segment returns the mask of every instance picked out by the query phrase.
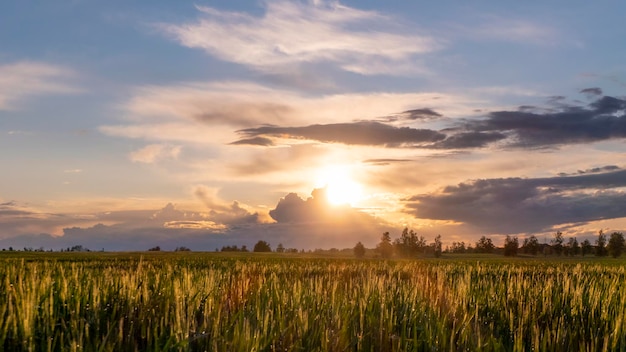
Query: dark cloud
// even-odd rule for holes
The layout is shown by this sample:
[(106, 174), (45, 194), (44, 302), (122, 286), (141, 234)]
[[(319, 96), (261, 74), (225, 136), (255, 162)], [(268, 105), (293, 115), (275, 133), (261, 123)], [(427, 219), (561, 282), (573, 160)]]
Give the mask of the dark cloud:
[(495, 142), (505, 139), (508, 136), (499, 132), (462, 132), (451, 135), (445, 139), (432, 145), (432, 148), (441, 149), (457, 149), (480, 148), (484, 147), (489, 144)]
[(429, 108), (421, 108), (419, 109), (407, 110), (400, 114), (404, 118), (410, 120), (421, 120), (437, 118), (442, 117), (442, 115), (433, 110)]
[(254, 137), (252, 138), (239, 140), (231, 143), (229, 144), (234, 145), (247, 145), (266, 146), (270, 146), (274, 145), (272, 140), (268, 138), (262, 137)]
[(615, 165), (606, 165), (608, 166), (599, 167), (583, 170), (579, 170), (575, 173), (560, 173), (557, 175), (562, 176), (566, 176), (579, 175), (593, 173), (597, 173), (613, 171), (620, 170), (620, 167), (619, 167)]
[(490, 113), (486, 119), (466, 122), (462, 129), (473, 132), (504, 133), (510, 135), (508, 146), (517, 147), (537, 148), (568, 144), (585, 143), (626, 137), (626, 100), (605, 96), (594, 101), (586, 107), (578, 106), (565, 106), (556, 111), (540, 113), (525, 111), (499, 111)]
[(601, 96), (603, 93), (602, 89), (597, 87), (593, 87), (595, 88), (588, 88), (580, 90), (580, 93), (585, 94), (589, 96)]
[(492, 179), (482, 179), (444, 188), (441, 192), (414, 196), (406, 200), (406, 211), (418, 218), (450, 220), (473, 225), (491, 233), (530, 233), (545, 230), (557, 225), (571, 223), (583, 223), (598, 220), (626, 217), (626, 193), (619, 189), (626, 186), (626, 170), (621, 170), (601, 173), (593, 173), (576, 176), (528, 179), (520, 178)]
[(352, 123), (343, 123), (320, 125), (313, 125), (301, 127), (287, 127), (267, 126), (256, 128), (245, 129), (238, 132), (251, 138), (263, 136), (269, 136), (296, 139), (306, 139), (332, 143), (341, 143), (351, 145), (378, 145), (390, 147), (412, 147), (425, 146), (444, 139), (445, 135), (437, 131), (426, 129), (418, 129), (406, 127), (396, 127), (377, 122), (356, 122)]

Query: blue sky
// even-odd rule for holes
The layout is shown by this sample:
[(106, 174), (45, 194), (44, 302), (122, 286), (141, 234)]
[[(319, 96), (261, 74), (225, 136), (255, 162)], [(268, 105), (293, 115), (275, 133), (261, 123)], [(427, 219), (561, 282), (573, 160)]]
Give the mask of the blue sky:
[[(258, 239), (300, 248), (352, 246), (358, 239), (373, 247), (383, 230), (398, 234), (405, 225), (430, 238), (440, 233), (445, 241), (474, 242), (479, 236), (540, 235), (562, 230), (567, 236), (590, 236), (600, 230), (621, 231), (626, 227), (625, 184), (619, 181), (624, 167), (626, 64), (624, 4), (615, 0), (598, 3), (574, 1), (510, 3), (445, 1), (430, 3), (395, 1), (209, 1), (199, 2), (143, 1), (10, 1), (0, 4), (0, 172), (0, 246), (60, 247), (77, 244), (108, 249), (145, 249), (159, 244), (173, 247), (182, 242), (199, 249), (212, 249), (227, 244), (254, 244)], [(326, 195), (312, 190), (326, 187)]]

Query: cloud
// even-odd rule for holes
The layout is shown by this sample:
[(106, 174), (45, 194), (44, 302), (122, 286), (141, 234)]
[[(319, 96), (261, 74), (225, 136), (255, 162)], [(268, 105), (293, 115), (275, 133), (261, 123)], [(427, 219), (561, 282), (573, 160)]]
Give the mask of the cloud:
[(546, 230), (562, 224), (583, 223), (605, 219), (613, 219), (626, 217), (626, 209), (623, 205), (626, 200), (626, 194), (623, 189), (626, 185), (626, 170), (602, 172), (563, 177), (535, 178), (515, 178), (483, 179), (461, 183), (455, 186), (448, 186), (437, 192), (417, 195), (406, 199), (406, 212), (418, 218), (441, 220), (450, 220), (475, 226), (489, 233), (529, 233)]
[(417, 28), (400, 28), (397, 20), (373, 11), (363, 11), (332, 2), (321, 1), (311, 2), (269, 1), (264, 4), (265, 13), (260, 17), (244, 13), (229, 12), (197, 5), (202, 17), (193, 23), (171, 24), (157, 24), (156, 26), (186, 47), (201, 49), (223, 60), (244, 65), (263, 72), (276, 72), (288, 67), (322, 62), (336, 65), (343, 70), (363, 74), (397, 74), (421, 70), (414, 62), (415, 56), (439, 49), (442, 45), (432, 37), (420, 35)]
[(66, 81), (73, 79), (77, 75), (72, 71), (63, 67), (40, 62), (26, 61), (20, 61), (14, 63), (4, 64), (0, 64), (0, 110), (14, 109), (18, 103), (22, 100), (35, 95), (52, 94), (67, 94), (80, 92), (80, 90)]
[(603, 96), (593, 101), (587, 106), (568, 105), (564, 103), (562, 97), (558, 97), (558, 107), (556, 111), (552, 110), (545, 112), (532, 112), (527, 110), (517, 111), (496, 111), (489, 114), (486, 119), (469, 121), (462, 128), (474, 132), (502, 133), (510, 135), (507, 146), (527, 148), (537, 148), (568, 144), (586, 143), (626, 137), (626, 100), (608, 96)]
[(162, 144), (152, 144), (133, 152), (129, 154), (130, 159), (134, 162), (145, 163), (151, 164), (156, 162), (160, 160), (173, 159), (177, 159), (181, 151), (182, 147), (180, 146), (174, 146)]
[(301, 127), (279, 127), (269, 126), (240, 130), (241, 134), (251, 137), (268, 136), (284, 138), (316, 140), (321, 142), (340, 143), (352, 145), (378, 145), (392, 147), (409, 147), (424, 146), (444, 139), (445, 135), (436, 131), (425, 129), (418, 129), (406, 127), (396, 127), (376, 122), (365, 122), (343, 123), (320, 125), (313, 125)]
[(501, 17), (493, 15), (485, 15), (481, 17), (479, 22), (471, 25), (462, 26), (458, 27), (460, 33), (475, 40), (486, 40), (508, 42), (525, 43), (537, 45), (550, 45), (558, 42), (561, 36), (559, 32), (553, 27), (533, 21), (508, 17)]
[(580, 93), (585, 94), (591, 97), (602, 96), (603, 92), (601, 88), (595, 87), (593, 88), (588, 88), (580, 90)]
[[(45, 219), (50, 218), (19, 208), (15, 202), (0, 203), (0, 222), (5, 230), (7, 217), (20, 218), (30, 223), (32, 227), (19, 229), (20, 231), (0, 239), (0, 248), (21, 248), (26, 247), (59, 249), (79, 245), (94, 250), (146, 250), (157, 245), (166, 250), (171, 250), (179, 246), (186, 246), (194, 250), (211, 250), (227, 245), (245, 245), (251, 248), (260, 238), (274, 244), (283, 243), (286, 247), (309, 248), (321, 247), (327, 248), (329, 243), (339, 248), (352, 247), (359, 240), (373, 247), (382, 232), (392, 229), (389, 225), (369, 215), (348, 207), (331, 208), (315, 190), (316, 200), (303, 201), (307, 206), (299, 208), (299, 215), (285, 210), (288, 205), (282, 199), (277, 205), (275, 214), (281, 213), (280, 221), (273, 223), (261, 221), (262, 215), (250, 212), (237, 202), (225, 204), (216, 197), (215, 190), (199, 185), (196, 189), (196, 195), (204, 201), (210, 211), (204, 212), (182, 210), (170, 202), (159, 210), (129, 210), (105, 212), (91, 215), (81, 223), (66, 215), (55, 215), (65, 221), (61, 234), (54, 236), (44, 229), (51, 224)], [(55, 226), (64, 222), (58, 220)]]
[(229, 144), (236, 145), (247, 145), (266, 146), (270, 146), (274, 145), (272, 140), (268, 138), (262, 137), (254, 137), (252, 138), (246, 139), (242, 139), (231, 143)]

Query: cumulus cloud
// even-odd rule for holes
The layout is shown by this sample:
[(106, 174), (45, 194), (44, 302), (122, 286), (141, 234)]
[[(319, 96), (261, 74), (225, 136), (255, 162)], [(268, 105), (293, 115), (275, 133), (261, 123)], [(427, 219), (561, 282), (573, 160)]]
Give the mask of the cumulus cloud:
[(15, 63), (0, 64), (0, 110), (13, 109), (19, 101), (31, 96), (46, 94), (66, 94), (79, 92), (78, 88), (68, 82), (77, 75), (74, 72), (66, 68), (46, 63), (29, 61), (20, 61)]
[(416, 55), (433, 51), (442, 46), (432, 37), (420, 34), (416, 28), (401, 28), (397, 25), (391, 25), (395, 20), (377, 12), (359, 10), (333, 2), (320, 1), (309, 2), (269, 1), (264, 4), (265, 13), (260, 17), (244, 13), (229, 12), (207, 7), (198, 6), (201, 16), (196, 22), (177, 24), (160, 24), (156, 26), (185, 46), (200, 49), (223, 60), (241, 64), (263, 72), (277, 72), (289, 66), (320, 62), (335, 64), (343, 70), (365, 74), (395, 74), (419, 70), (413, 62)]
[(161, 160), (173, 159), (177, 159), (181, 151), (182, 147), (162, 144), (151, 144), (129, 154), (129, 158), (134, 162), (145, 163), (151, 164)]
[(417, 195), (406, 199), (406, 211), (418, 218), (455, 221), (472, 225), (491, 233), (529, 233), (546, 230), (560, 224), (583, 223), (605, 219), (612, 219), (626, 217), (626, 209), (623, 205), (626, 200), (626, 194), (623, 189), (626, 185), (626, 171), (619, 169), (615, 171), (585, 173), (575, 176), (540, 178), (517, 178), (483, 179), (461, 183), (455, 186), (448, 186), (438, 192)]

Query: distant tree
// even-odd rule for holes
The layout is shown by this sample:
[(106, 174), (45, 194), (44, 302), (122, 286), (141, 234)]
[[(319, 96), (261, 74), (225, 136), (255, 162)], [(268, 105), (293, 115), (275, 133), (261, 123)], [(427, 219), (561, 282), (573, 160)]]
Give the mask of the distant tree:
[(242, 245), (241, 250), (241, 252), (249, 252), (249, 250), (248, 250), (246, 245)]
[(255, 245), (253, 249), (253, 252), (270, 252), (272, 251), (269, 243), (265, 241), (261, 240), (259, 240)]
[(358, 258), (363, 258), (365, 255), (365, 249), (364, 245), (360, 242), (358, 242), (353, 249), (354, 253), (354, 255)]
[(148, 251), (161, 251), (161, 250), (160, 246), (154, 246), (156, 247), (149, 248)]
[(607, 255), (606, 242), (606, 235), (604, 234), (602, 230), (600, 230), (598, 235), (598, 239), (596, 241), (596, 256), (605, 256)]
[(504, 255), (507, 256), (516, 256), (518, 251), (519, 243), (518, 238), (507, 235), (505, 239), (504, 246)]
[(567, 246), (568, 246), (570, 251), (570, 255), (579, 255), (580, 253), (580, 247), (578, 244), (578, 239), (577, 241), (576, 237), (570, 237), (568, 243), (567, 241)]
[(462, 242), (453, 242), (451, 248), (450, 247), (450, 252), (455, 253), (465, 253), (466, 251), (465, 243), (461, 241)]
[(377, 246), (377, 250), (379, 254), (380, 254), (382, 258), (389, 258), (392, 256), (393, 252), (393, 247), (391, 243), (391, 239), (390, 234), (389, 232), (384, 232), (382, 235), (380, 243)]
[(532, 235), (524, 240), (522, 248), (524, 253), (529, 254), (535, 255), (539, 252), (540, 246), (539, 242), (536, 236)]
[(587, 239), (585, 239), (581, 244), (581, 250), (582, 256), (585, 256), (587, 254), (591, 254), (593, 251), (593, 247), (589, 240)]
[(491, 239), (484, 236), (482, 236), (476, 244), (475, 247), (475, 251), (479, 253), (491, 253), (494, 251), (495, 247)]
[(281, 244), (283, 243), (279, 243), (276, 249), (276, 252), (279, 253), (284, 253), (285, 251), (285, 249), (283, 245)]
[(615, 258), (616, 258), (620, 256), (624, 250), (625, 246), (625, 240), (623, 234), (618, 232), (613, 232), (610, 236), (607, 247), (609, 254)]
[(560, 256), (563, 252), (563, 246), (564, 238), (562, 232), (558, 231), (554, 234), (554, 238), (551, 241), (551, 245), (553, 250), (556, 254)]
[(187, 247), (183, 246), (178, 246), (180, 247), (176, 247), (174, 251), (177, 252), (188, 252), (192, 250)]
[(434, 240), (433, 246), (434, 250), (434, 253), (435, 257), (440, 257), (442, 254), (442, 246), (441, 235), (437, 235)]

